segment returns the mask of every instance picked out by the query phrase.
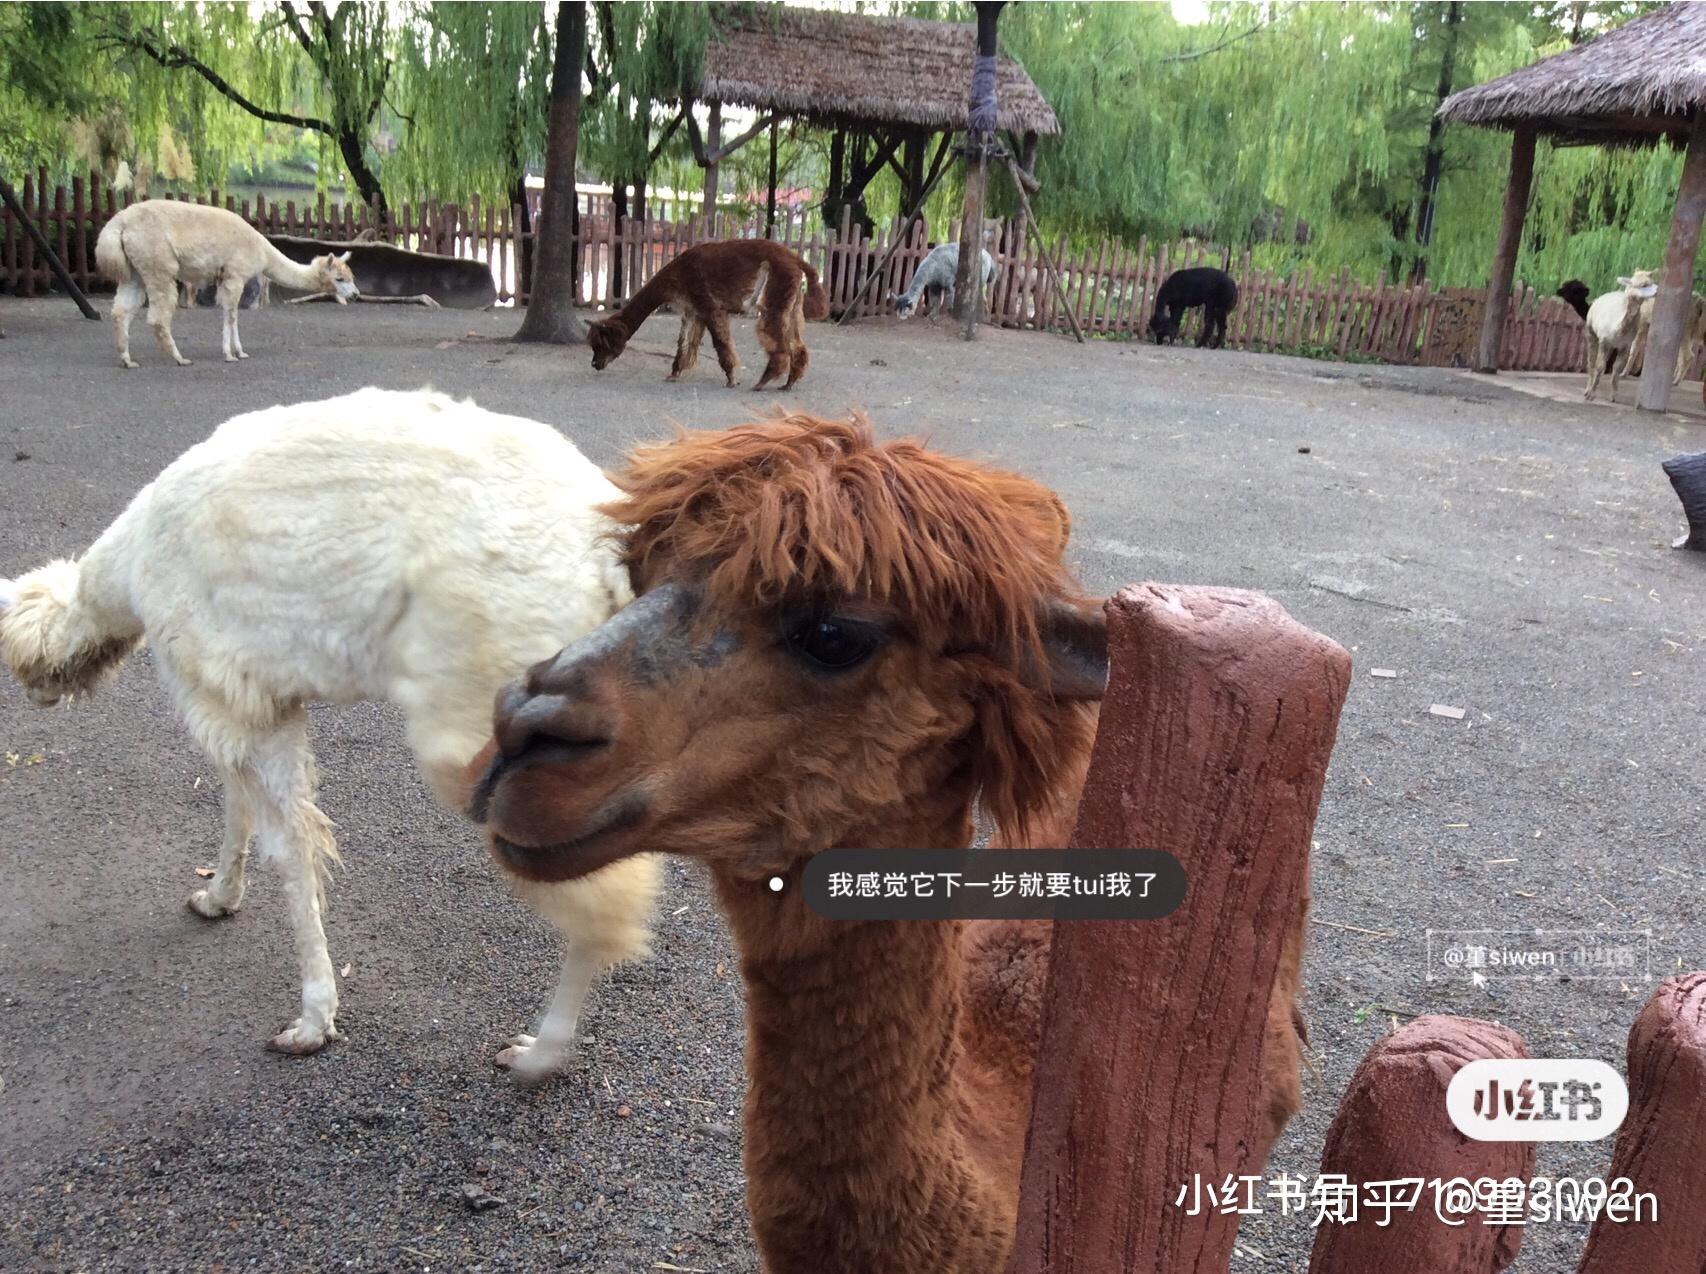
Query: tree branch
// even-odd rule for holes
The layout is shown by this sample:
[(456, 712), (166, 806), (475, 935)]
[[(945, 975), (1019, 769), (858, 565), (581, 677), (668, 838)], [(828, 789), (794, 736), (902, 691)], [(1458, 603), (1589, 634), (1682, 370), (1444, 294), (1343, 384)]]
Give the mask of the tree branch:
[(647, 162), (648, 169), (655, 164), (664, 148), (688, 114), (688, 108), (683, 107), (682, 111), (675, 116), (665, 127), (656, 144), (651, 149), (648, 155)]
[(112, 44), (145, 54), (165, 69), (191, 69), (222, 95), (246, 112), (261, 120), (309, 130), (332, 136), (337, 132), (329, 121), (290, 114), (265, 108), (252, 101), (217, 73), (178, 45), (156, 47), (146, 32), (138, 35), (123, 34), (110, 37)]
[(312, 39), (301, 24), (301, 18), (292, 0), (285, 0), (281, 5), (281, 11), (287, 20), (295, 37), (308, 56), (323, 73), (324, 69), (317, 55), (317, 51)]
[(1271, 24), (1271, 19), (1264, 19), (1236, 36), (1224, 37), (1215, 43), (1204, 48), (1179, 54), (1166, 56), (1160, 60), (1164, 63), (1186, 62), (1198, 59), (1223, 49), (1263, 30)]

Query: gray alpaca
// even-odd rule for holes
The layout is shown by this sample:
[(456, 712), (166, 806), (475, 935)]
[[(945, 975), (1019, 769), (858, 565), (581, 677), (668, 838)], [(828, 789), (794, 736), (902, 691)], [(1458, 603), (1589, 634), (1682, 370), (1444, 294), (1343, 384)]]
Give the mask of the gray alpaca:
[[(899, 318), (906, 319), (912, 316), (920, 300), (928, 292), (936, 294), (936, 302), (932, 310), (932, 320), (944, 308), (953, 309), (959, 253), (959, 242), (948, 242), (933, 248), (921, 262), (906, 291), (898, 295), (891, 294)], [(982, 253), (982, 285), (987, 286), (996, 276), (996, 265), (990, 254), (985, 249)]]

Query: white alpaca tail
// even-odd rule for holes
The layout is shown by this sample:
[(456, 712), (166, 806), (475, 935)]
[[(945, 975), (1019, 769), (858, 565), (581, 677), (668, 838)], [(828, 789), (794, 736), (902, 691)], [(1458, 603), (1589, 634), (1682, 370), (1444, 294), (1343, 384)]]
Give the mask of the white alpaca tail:
[(15, 580), (0, 580), (0, 659), (34, 702), (45, 706), (91, 691), (112, 675), (143, 637), (143, 627), (132, 606), (125, 577), (130, 526), (136, 518), (137, 506), (133, 504), (79, 561), (56, 560)]
[(131, 268), (124, 251), (122, 241), (122, 225), (119, 218), (113, 218), (104, 226), (97, 239), (95, 247), (96, 264), (101, 275), (110, 282), (121, 284), (130, 278)]

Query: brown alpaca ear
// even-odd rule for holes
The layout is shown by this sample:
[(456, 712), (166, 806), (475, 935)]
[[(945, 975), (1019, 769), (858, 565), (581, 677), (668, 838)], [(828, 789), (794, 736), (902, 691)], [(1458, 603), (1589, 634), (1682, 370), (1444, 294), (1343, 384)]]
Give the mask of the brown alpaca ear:
[(1038, 627), (1047, 662), (1047, 689), (1057, 699), (1100, 700), (1104, 695), (1108, 674), (1107, 628), (1105, 614), (1099, 603), (1094, 610), (1087, 610), (1058, 601), (1049, 605), (1038, 618)]

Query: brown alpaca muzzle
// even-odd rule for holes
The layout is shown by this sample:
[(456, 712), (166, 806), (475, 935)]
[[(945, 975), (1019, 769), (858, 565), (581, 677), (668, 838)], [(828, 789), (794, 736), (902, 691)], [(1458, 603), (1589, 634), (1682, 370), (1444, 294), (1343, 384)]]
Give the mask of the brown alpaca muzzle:
[(663, 682), (678, 666), (701, 666), (715, 654), (686, 640), (685, 627), (697, 603), (692, 595), (667, 584), (641, 597), (600, 627), (500, 691), (494, 717), (494, 744), (469, 797), (469, 816), (488, 826), (493, 857), (505, 869), (529, 879), (548, 881), (573, 879), (644, 848), (638, 837), (652, 809), (644, 768), (623, 744), (627, 734), (623, 690)]

